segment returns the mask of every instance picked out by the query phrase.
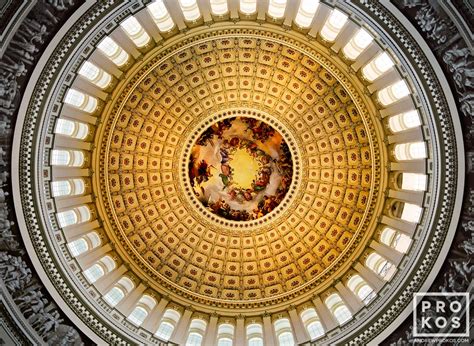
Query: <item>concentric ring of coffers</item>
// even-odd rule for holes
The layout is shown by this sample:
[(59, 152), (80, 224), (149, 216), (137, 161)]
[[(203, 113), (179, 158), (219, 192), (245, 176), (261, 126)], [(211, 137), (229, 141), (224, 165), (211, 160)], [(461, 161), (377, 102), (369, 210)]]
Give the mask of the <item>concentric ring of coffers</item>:
[[(350, 319), (364, 303), (368, 305), (394, 273), (404, 254), (409, 250), (411, 238), (422, 213), (423, 191), (428, 187), (424, 162), (429, 154), (421, 132), (421, 118), (410, 94), (410, 82), (401, 77), (394, 58), (374, 41), (369, 30), (361, 29), (342, 12), (321, 5), (315, 7), (303, 1), (295, 18), (295, 24), (308, 27), (313, 16), (325, 16), (315, 34), (336, 51), (359, 73), (380, 110), (385, 130), (389, 135), (389, 157), (395, 167), (389, 182), (389, 198), (386, 202), (381, 223), (374, 234), (370, 247), (339, 284), (299, 307), (297, 316), (313, 339)], [(99, 227), (96, 209), (92, 203), (90, 179), (82, 169), (90, 166), (92, 143), (96, 124), (95, 117), (101, 112), (105, 103), (104, 92), (111, 91), (122, 73), (118, 72), (132, 65), (133, 60), (153, 47), (156, 33), (172, 31), (176, 26), (162, 2), (155, 2), (134, 17), (124, 20), (119, 31), (100, 42), (96, 53), (80, 66), (77, 77), (65, 95), (63, 108), (54, 130), (56, 136), (50, 162), (53, 167), (53, 178), (50, 185), (52, 195), (56, 201), (58, 226), (63, 229), (68, 249), (83, 270), (81, 274), (103, 294), (104, 302), (126, 314), (131, 322), (155, 333), (159, 338), (168, 339), (188, 311), (179, 306), (166, 309), (157, 329), (150, 322), (156, 307), (162, 303), (145, 292), (134, 306), (124, 309), (120, 302), (141, 287), (128, 277), (113, 251), (104, 241), (107, 237)], [(187, 336), (189, 342), (203, 339), (209, 320), (193, 318)], [(278, 340), (294, 337), (289, 321), (296, 317), (290, 315), (273, 322)], [(263, 338), (262, 324), (268, 323), (264, 320), (247, 326), (247, 333), (256, 339)], [(234, 337), (235, 322), (231, 319), (229, 323), (219, 324), (218, 335)], [(182, 9), (185, 18), (200, 18), (199, 8), (191, 5)], [(252, 1), (242, 1), (241, 12), (254, 12)], [(118, 44), (120, 37), (127, 37), (135, 46), (127, 45), (128, 50)], [(217, 11), (224, 11), (226, 2), (213, 2)], [(117, 159), (121, 170), (127, 163), (126, 158), (119, 155)], [(278, 14), (278, 6), (274, 7), (269, 13)], [(138, 158), (132, 157), (131, 171)], [(78, 204), (69, 203), (71, 195)]]

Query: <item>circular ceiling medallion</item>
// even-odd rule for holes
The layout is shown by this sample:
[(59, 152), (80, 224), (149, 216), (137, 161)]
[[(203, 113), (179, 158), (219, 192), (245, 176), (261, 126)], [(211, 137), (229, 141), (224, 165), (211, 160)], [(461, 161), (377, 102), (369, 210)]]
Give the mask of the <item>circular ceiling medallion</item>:
[(188, 166), (189, 179), (195, 195), (202, 204), (213, 213), (228, 220), (239, 221), (246, 221), (258, 219), (272, 212), (286, 196), (292, 180), (293, 170), (292, 156), (288, 145), (280, 133), (270, 125), (260, 120), (249, 117), (234, 117), (221, 120), (208, 127), (198, 138), (192, 148)]
[(148, 277), (148, 281), (196, 302), (247, 308), (261, 306), (265, 301), (295, 298), (315, 287), (321, 287), (346, 265), (351, 265), (348, 259), (361, 252), (374, 229), (384, 186), (381, 174), (383, 146), (367, 104), (347, 77), (325, 57), (304, 47), (294, 47), (282, 40), (259, 37), (260, 31), (254, 36), (200, 38), (173, 54), (143, 62), (109, 111), (103, 132), (97, 138), (103, 159), (96, 162), (101, 182), (97, 185), (105, 210), (101, 214), (123, 249)]

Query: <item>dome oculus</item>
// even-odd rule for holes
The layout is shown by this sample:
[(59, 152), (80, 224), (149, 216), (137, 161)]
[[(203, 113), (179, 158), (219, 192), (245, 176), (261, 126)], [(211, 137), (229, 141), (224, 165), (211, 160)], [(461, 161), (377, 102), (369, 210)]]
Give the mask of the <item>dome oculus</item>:
[(227, 219), (235, 221), (245, 221), (254, 220), (272, 212), (284, 198), (289, 189), (292, 180), (293, 166), (292, 158), (288, 145), (279, 132), (265, 122), (250, 117), (235, 117), (219, 121), (206, 129), (196, 141), (192, 149), (189, 161), (189, 177), (194, 193), (201, 203), (213, 213)]

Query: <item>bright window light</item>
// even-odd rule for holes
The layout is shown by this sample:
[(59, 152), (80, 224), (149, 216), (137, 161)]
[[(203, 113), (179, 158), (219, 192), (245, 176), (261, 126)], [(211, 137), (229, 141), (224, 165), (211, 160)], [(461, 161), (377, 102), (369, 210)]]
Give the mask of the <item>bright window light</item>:
[(184, 16), (186, 20), (190, 21), (194, 21), (200, 18), (201, 14), (196, 0), (178, 0), (180, 6)]
[(142, 47), (146, 45), (150, 42), (150, 37), (135, 17), (131, 16), (121, 23), (121, 26), (126, 33), (138, 48)]
[(403, 207), (403, 211), (400, 219), (410, 222), (414, 223), (418, 223), (420, 219), (423, 210), (420, 206), (409, 203), (405, 203)]
[(158, 0), (147, 6), (148, 10), (160, 31), (165, 32), (170, 31), (175, 25), (171, 17), (162, 0)]
[(129, 57), (128, 53), (113, 40), (109, 37), (105, 37), (99, 44), (98, 47), (108, 58), (118, 66), (122, 66), (128, 62)]
[(334, 41), (341, 30), (345, 24), (348, 18), (348, 16), (342, 12), (336, 9), (334, 9), (321, 30), (321, 35), (325, 40), (330, 42)]
[(189, 335), (186, 342), (186, 346), (201, 346), (203, 337), (200, 334), (192, 332)]
[(161, 339), (167, 341), (171, 337), (174, 330), (174, 326), (171, 323), (167, 322), (162, 322), (159, 327), (155, 334), (157, 336)]
[(418, 111), (414, 110), (408, 112), (392, 116), (389, 120), (389, 126), (392, 132), (398, 132), (413, 128), (421, 125), (421, 120)]
[(426, 146), (424, 142), (415, 142), (413, 143), (404, 143), (395, 145), (395, 149), (394, 150), (396, 159), (401, 161), (423, 159), (427, 157)]
[(268, 13), (271, 17), (276, 18), (282, 18), (284, 15), (286, 7), (287, 1), (288, 0), (270, 0), (268, 9)]
[(405, 97), (410, 94), (410, 90), (409, 90), (408, 86), (404, 80), (399, 80), (399, 81), (379, 91), (378, 96), (379, 101), (385, 106), (389, 105)]
[(56, 166), (81, 167), (84, 163), (84, 153), (81, 151), (73, 150), (69, 150), (53, 149), (51, 153), (51, 165)]
[(372, 82), (390, 69), (394, 66), (394, 62), (386, 52), (383, 52), (366, 65), (362, 70), (363, 75), (368, 81)]
[(404, 190), (421, 191), (425, 191), (426, 189), (427, 177), (425, 174), (409, 173), (402, 173), (402, 183), (401, 188)]
[(344, 323), (352, 318), (352, 315), (338, 294), (335, 293), (331, 295), (325, 300), (325, 303), (328, 308), (332, 313), (336, 319), (339, 323), (339, 324), (343, 324)]
[(245, 14), (252, 14), (256, 12), (257, 7), (256, 0), (240, 0), (240, 11)]
[(81, 67), (78, 72), (79, 74), (87, 79), (92, 83), (103, 89), (109, 85), (112, 80), (112, 76), (103, 70), (86, 60)]
[(396, 270), (395, 266), (391, 263), (386, 260), (377, 253), (373, 252), (367, 257), (366, 262), (366, 266), (377, 274), (382, 278), (387, 281), (392, 277)]
[(68, 89), (64, 98), (64, 102), (85, 112), (90, 113), (94, 112), (96, 110), (98, 103), (96, 98), (88, 95), (80, 91), (73, 89)]
[(299, 8), (297, 14), (295, 18), (295, 23), (301, 27), (304, 28), (308, 28), (311, 24), (318, 8), (319, 2), (319, 0), (301, 0)]
[(96, 263), (85, 271), (83, 273), (86, 278), (91, 284), (95, 282), (103, 276), (105, 275), (105, 272), (101, 265)]
[(138, 326), (140, 326), (146, 318), (148, 316), (148, 312), (142, 307), (141, 306), (137, 306), (128, 317), (127, 319), (134, 324)]
[(211, 12), (215, 15), (223, 15), (227, 13), (228, 11), (227, 0), (210, 0)]
[(121, 288), (117, 287), (113, 287), (109, 292), (103, 296), (104, 300), (112, 307), (116, 306), (125, 296), (124, 292)]
[(89, 246), (86, 240), (82, 238), (80, 238), (67, 244), (70, 252), (73, 257), (75, 257), (79, 255), (88, 251), (89, 250)]
[(343, 49), (343, 52), (346, 57), (352, 60), (355, 60), (369, 45), (373, 41), (373, 37), (364, 29), (362, 27), (346, 45)]
[(55, 132), (56, 134), (60, 134), (66, 136), (78, 139), (84, 139), (89, 134), (89, 129), (88, 125), (74, 121), (66, 119), (58, 119), (56, 123)]
[(60, 227), (65, 227), (76, 224), (78, 221), (78, 217), (76, 213), (72, 210), (68, 210), (63, 212), (57, 213), (57, 217), (58, 221)]

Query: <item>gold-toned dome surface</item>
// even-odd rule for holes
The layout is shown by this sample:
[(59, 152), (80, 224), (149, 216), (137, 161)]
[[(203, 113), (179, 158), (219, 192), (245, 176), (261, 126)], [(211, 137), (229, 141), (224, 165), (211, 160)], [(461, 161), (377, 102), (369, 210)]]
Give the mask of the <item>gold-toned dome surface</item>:
[[(381, 162), (373, 157), (379, 155), (380, 142), (366, 104), (346, 76), (323, 56), (286, 44), (284, 40), (268, 39), (256, 33), (245, 37), (199, 39), (163, 57), (145, 61), (111, 108), (105, 110), (107, 121), (97, 140), (101, 151), (99, 164), (101, 191), (97, 194), (105, 209), (106, 228), (113, 230), (113, 236), (151, 285), (202, 303), (209, 301), (227, 306), (251, 307), (273, 299), (289, 299), (336, 279), (354, 256), (360, 253), (373, 229), (378, 211), (374, 206), (380, 195)], [(220, 215), (198, 200), (190, 171), (190, 158), (200, 137), (210, 127), (236, 117), (265, 123), (287, 143), (292, 161), (291, 185), (278, 205), (267, 214), (244, 221)]]

